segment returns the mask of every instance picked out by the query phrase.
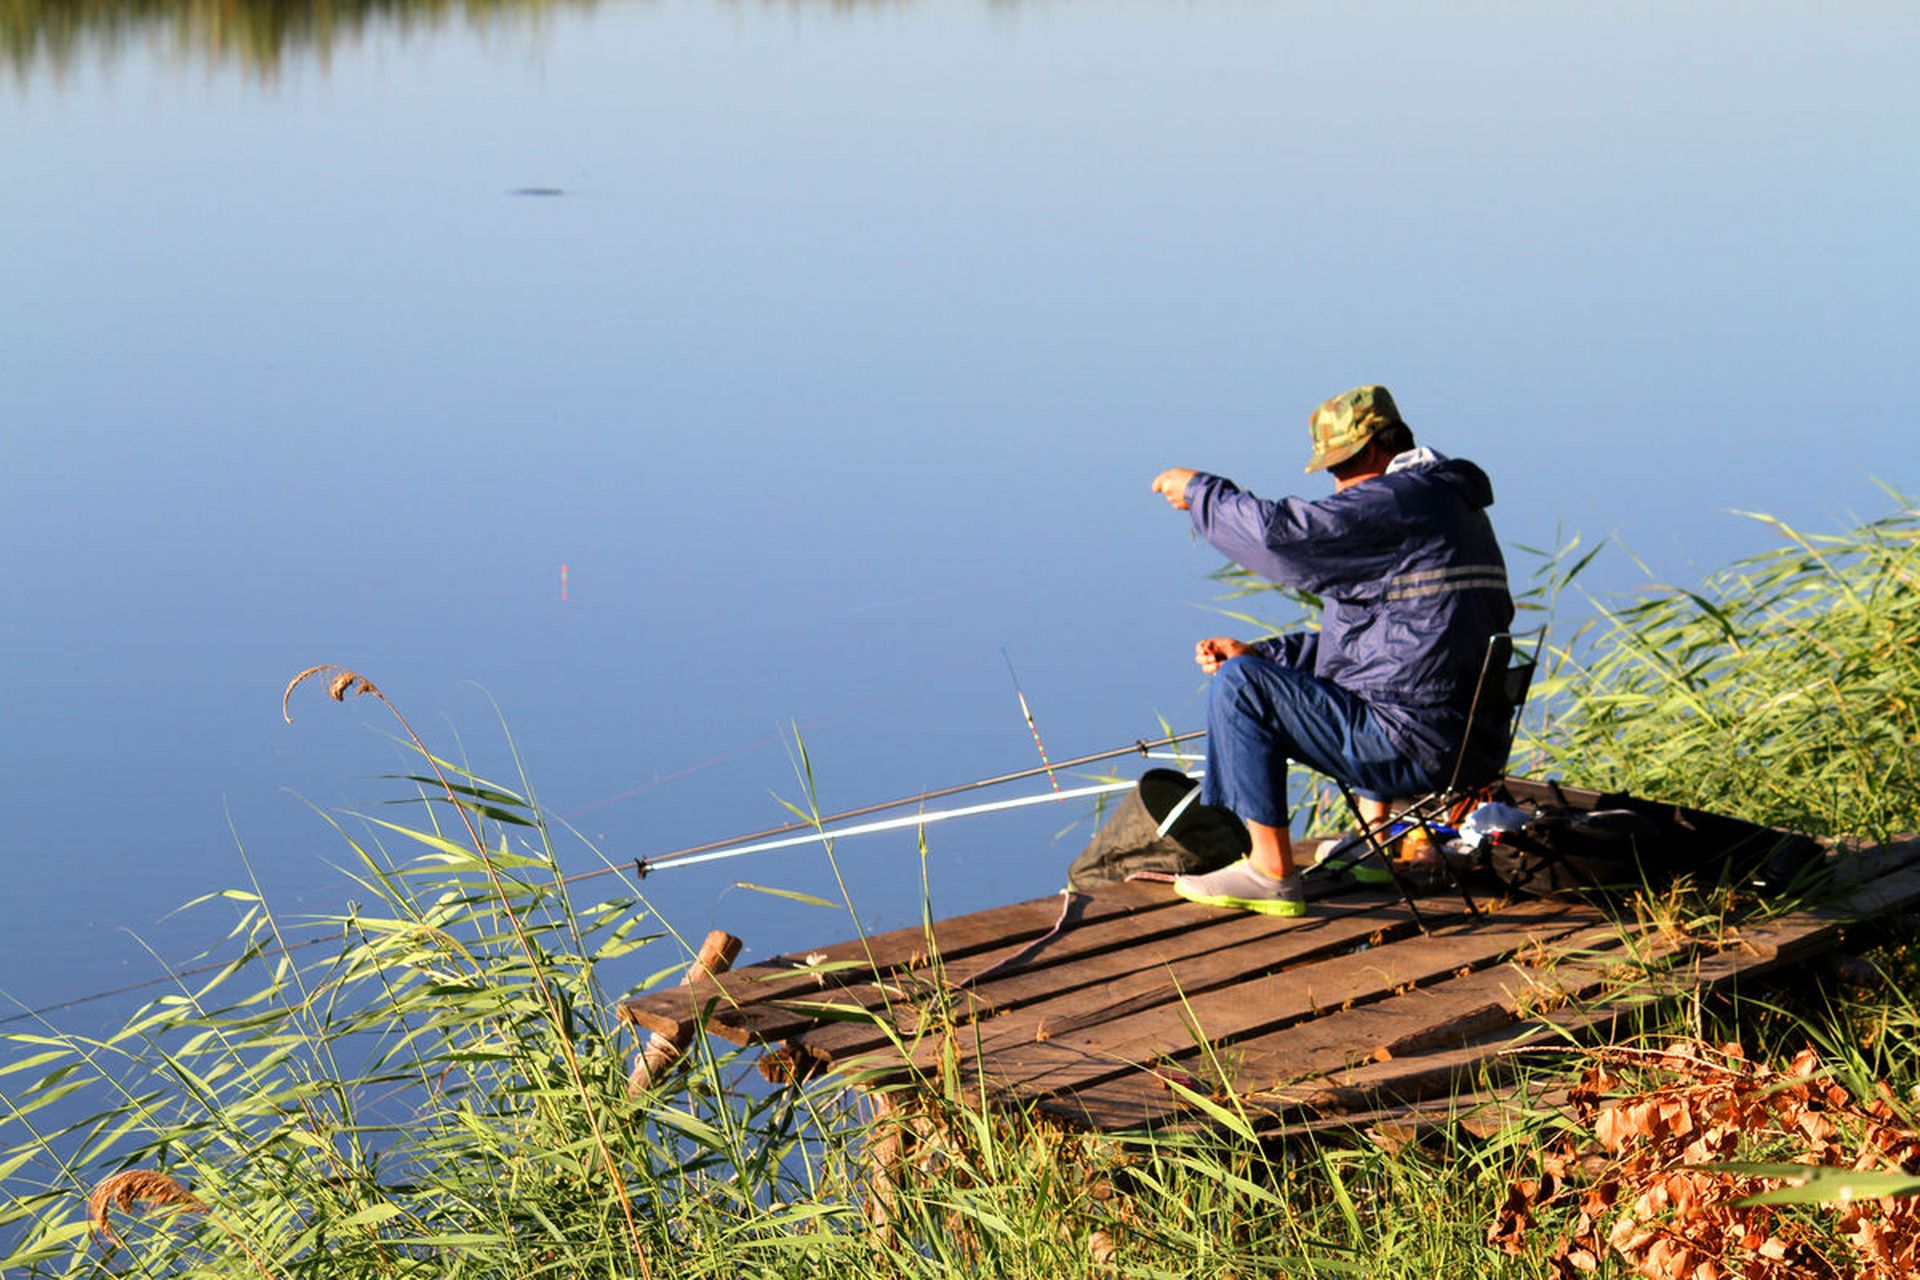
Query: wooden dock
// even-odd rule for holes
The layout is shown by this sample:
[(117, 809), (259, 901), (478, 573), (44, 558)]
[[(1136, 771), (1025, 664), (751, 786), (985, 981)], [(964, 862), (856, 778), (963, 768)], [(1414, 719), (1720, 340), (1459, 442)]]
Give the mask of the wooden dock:
[(1331, 1127), (1393, 1126), (1497, 1102), (1524, 1050), (1607, 1036), (1645, 1005), (1750, 981), (1838, 945), (1848, 924), (1920, 904), (1920, 841), (1833, 855), (1834, 891), (1824, 905), (1768, 919), (1761, 913), (1703, 926), (1669, 918), (1612, 915), (1591, 904), (1551, 900), (1484, 901), (1475, 920), (1456, 894), (1422, 899), (1425, 934), (1392, 890), (1322, 886), (1307, 920), (1289, 921), (1183, 903), (1163, 884), (1137, 883), (1016, 903), (716, 974), (700, 968), (685, 985), (622, 1002), (625, 1021), (682, 1044), (701, 1030), (762, 1051), (761, 1070), (775, 1081), (833, 1072), (864, 1088), (955, 1081), (968, 1097), (1037, 1110), (1073, 1127), (1107, 1131), (1182, 1128), (1220, 1123), (1220, 1099), (1262, 1138)]

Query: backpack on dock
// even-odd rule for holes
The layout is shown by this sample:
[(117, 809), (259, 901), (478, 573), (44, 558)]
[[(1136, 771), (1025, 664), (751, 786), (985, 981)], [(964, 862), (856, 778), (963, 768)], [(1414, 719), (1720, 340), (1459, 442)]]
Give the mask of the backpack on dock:
[(1682, 875), (1704, 882), (1743, 884), (1764, 894), (1780, 892), (1823, 853), (1810, 837), (1707, 811), (1646, 800), (1622, 793), (1604, 793), (1527, 779), (1507, 778), (1496, 789), (1533, 815), (1519, 830), (1500, 833), (1487, 852), (1487, 871), (1510, 891), (1529, 896), (1623, 896), (1642, 888), (1660, 890)]

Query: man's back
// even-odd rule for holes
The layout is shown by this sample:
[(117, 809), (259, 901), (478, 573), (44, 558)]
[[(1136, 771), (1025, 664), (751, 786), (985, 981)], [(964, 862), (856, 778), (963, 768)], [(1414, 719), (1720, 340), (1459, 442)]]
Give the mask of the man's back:
[(1445, 459), (1389, 473), (1335, 496), (1357, 498), (1358, 519), (1399, 534), (1392, 567), (1382, 576), (1365, 564), (1348, 582), (1328, 583), (1316, 672), (1375, 701), (1410, 706), (1456, 706), (1471, 698), (1489, 637), (1509, 626), (1513, 616), (1504, 560), (1485, 510), (1493, 498), (1485, 472), (1469, 461)]

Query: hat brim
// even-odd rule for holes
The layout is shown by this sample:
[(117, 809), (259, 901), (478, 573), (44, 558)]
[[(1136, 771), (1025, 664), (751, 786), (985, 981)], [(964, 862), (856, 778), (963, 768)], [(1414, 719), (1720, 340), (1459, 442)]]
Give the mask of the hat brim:
[(1372, 432), (1357, 441), (1316, 452), (1305, 467), (1304, 472), (1309, 474), (1323, 470), (1350, 460), (1366, 449), (1373, 437)]

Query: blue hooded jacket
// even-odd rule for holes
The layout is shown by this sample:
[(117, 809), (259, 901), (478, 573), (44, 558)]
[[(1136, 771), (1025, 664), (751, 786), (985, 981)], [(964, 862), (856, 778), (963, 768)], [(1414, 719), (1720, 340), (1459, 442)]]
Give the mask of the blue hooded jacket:
[(1514, 613), (1504, 561), (1485, 509), (1493, 500), (1490, 482), (1478, 465), (1422, 449), (1399, 455), (1388, 472), (1313, 502), (1293, 497), (1270, 502), (1243, 491), (1223, 477), (1199, 472), (1184, 490), (1194, 526), (1218, 550), (1261, 577), (1320, 596), (1324, 605), (1319, 632), (1296, 632), (1256, 643), (1255, 652), (1339, 685), (1367, 700), (1393, 737), (1430, 773), (1445, 775), (1458, 748), (1490, 636), (1509, 627)]

